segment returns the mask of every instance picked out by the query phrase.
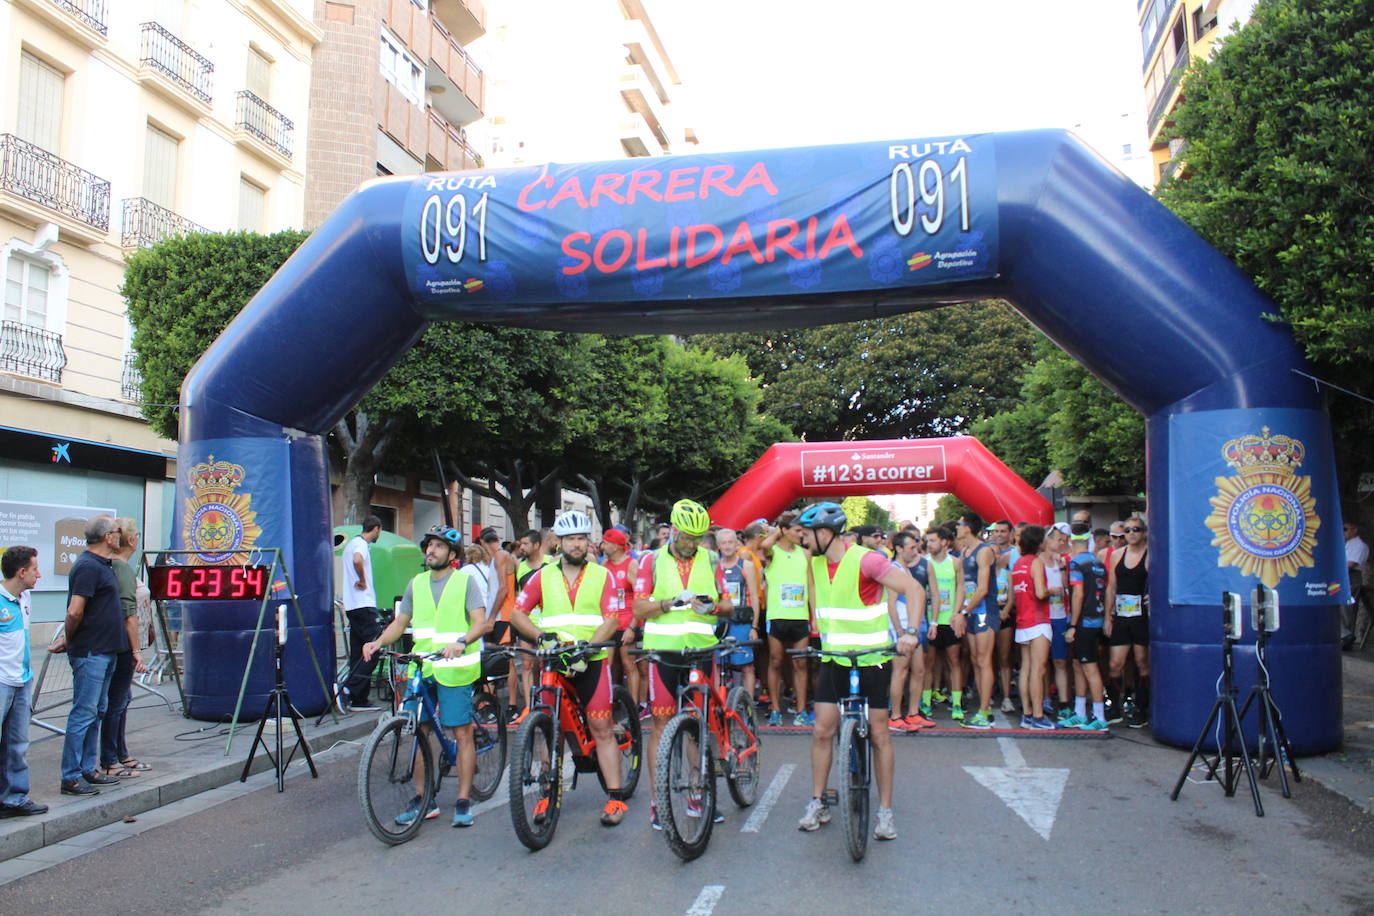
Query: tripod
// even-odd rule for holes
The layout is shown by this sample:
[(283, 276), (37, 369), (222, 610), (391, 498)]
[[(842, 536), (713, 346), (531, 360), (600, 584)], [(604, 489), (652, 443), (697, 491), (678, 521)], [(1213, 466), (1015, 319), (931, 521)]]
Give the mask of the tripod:
[[(1195, 762), (1201, 757), (1207, 769), (1206, 779), (1218, 779), (1218, 770), (1224, 765), (1224, 777), (1220, 781), (1227, 797), (1234, 796), (1240, 775), (1240, 768), (1234, 766), (1233, 740), (1238, 741), (1244, 770), (1247, 775), (1257, 817), (1264, 816), (1254, 765), (1250, 757), (1241, 728), (1242, 720), (1235, 702), (1237, 691), (1234, 685), (1232, 651), (1237, 634), (1225, 633), (1223, 640), (1223, 667), (1222, 682), (1216, 699), (1171, 795), (1171, 800), (1176, 801)], [(1219, 715), (1222, 719), (1221, 726), (1223, 737), (1218, 743), (1216, 757), (1209, 757), (1200, 750)]]
[[(284, 626), (284, 604), (278, 610), (278, 629), (274, 649), (275, 682), (268, 699), (240, 778), (240, 782), (246, 782), (259, 744), (275, 767), (277, 792), (284, 792), (285, 771), (297, 750), (301, 750), (311, 772), (312, 778), (318, 778), (318, 772), (302, 729), (300, 714), (291, 703), (284, 681), (283, 654), (285, 641)], [(282, 719), (289, 716), (297, 736), (297, 743), (288, 756), (284, 754), (282, 730)], [(275, 755), (263, 736), (269, 717), (275, 720), (276, 744)]]
[[(1281, 714), (1272, 696), (1268, 669), (1265, 663), (1268, 631), (1265, 618), (1265, 605), (1258, 601), (1255, 606), (1257, 615), (1257, 647), (1258, 679), (1240, 709), (1239, 716), (1243, 719), (1253, 703), (1258, 702), (1257, 713), (1258, 717), (1257, 764), (1261, 778), (1266, 778), (1273, 767), (1277, 766), (1280, 777), (1282, 793), (1285, 798), (1292, 798), (1285, 765), (1292, 771), (1294, 781), (1301, 782), (1301, 777), (1283, 726)], [(1272, 749), (1272, 760), (1268, 756)]]

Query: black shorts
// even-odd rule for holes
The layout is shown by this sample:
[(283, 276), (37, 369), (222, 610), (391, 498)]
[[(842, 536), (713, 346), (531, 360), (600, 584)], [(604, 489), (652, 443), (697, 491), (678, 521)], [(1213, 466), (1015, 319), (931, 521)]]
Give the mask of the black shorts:
[(1075, 628), (1075, 637), (1070, 649), (1071, 656), (1075, 661), (1085, 664), (1097, 664), (1100, 660), (1100, 648), (1102, 633), (1100, 628), (1080, 627)]
[[(888, 709), (890, 704), (891, 662), (886, 662), (880, 665), (859, 667), (860, 678), (859, 691), (866, 698), (871, 709)], [(849, 695), (849, 668), (828, 660), (822, 660), (814, 694), (814, 702), (837, 704), (841, 698)]]
[(769, 635), (779, 640), (785, 647), (792, 648), (809, 637), (810, 631), (810, 624), (808, 620), (797, 620), (775, 619), (768, 622), (768, 631)]
[(1148, 613), (1130, 617), (1114, 616), (1113, 630), (1109, 641), (1112, 647), (1134, 645), (1149, 646), (1149, 624)]
[(942, 650), (952, 646), (960, 645), (961, 639), (955, 636), (952, 625), (939, 625), (937, 628), (937, 634), (933, 643), (933, 647), (937, 650)]
[(490, 633), (486, 638), (486, 643), (494, 645), (508, 643), (506, 636), (513, 631), (511, 625), (508, 621), (498, 620), (494, 622), (493, 627)]

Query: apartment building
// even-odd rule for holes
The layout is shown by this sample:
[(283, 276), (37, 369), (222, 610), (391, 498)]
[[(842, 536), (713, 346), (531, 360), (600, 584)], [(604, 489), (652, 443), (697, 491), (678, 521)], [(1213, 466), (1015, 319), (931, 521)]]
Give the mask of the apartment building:
[(175, 443), (155, 436), (141, 419), (139, 383), (129, 355), (130, 330), (120, 292), (126, 254), (183, 231), (248, 229), (269, 232), (303, 225), (306, 149), (301, 125), (307, 114), (312, 50), (321, 37), (307, 0), (5, 0), (0, 3), (0, 259), (5, 275), (4, 313), (0, 328), (0, 546), (24, 542), (38, 547), (43, 575), (34, 605), (39, 620), (59, 619), (69, 562), (81, 550), (80, 521), (100, 509), (141, 520), (150, 549), (170, 542)]
[(1171, 175), (1183, 164), (1183, 141), (1169, 136), (1173, 113), (1181, 99), (1181, 80), (1192, 58), (1207, 56), (1215, 44), (1249, 19), (1256, 0), (1138, 0), (1143, 62), (1143, 80), (1154, 184)]
[(484, 34), (486, 13), (480, 0), (317, 0), (313, 14), (324, 39), (316, 49), (310, 95), (310, 149), (306, 176), (306, 223), (316, 227), (363, 181), (381, 174), (408, 174), (477, 168), (483, 162), (467, 138), (465, 128), (483, 116), (487, 75), (466, 47)]

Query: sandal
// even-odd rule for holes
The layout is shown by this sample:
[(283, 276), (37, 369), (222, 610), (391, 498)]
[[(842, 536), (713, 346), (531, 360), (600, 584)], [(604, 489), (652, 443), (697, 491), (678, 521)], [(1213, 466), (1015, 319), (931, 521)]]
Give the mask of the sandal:
[(131, 757), (120, 760), (120, 765), (127, 769), (134, 771), (143, 771), (153, 769), (150, 765)]
[(102, 766), (101, 771), (103, 775), (119, 779), (136, 778), (142, 774), (121, 765), (113, 765), (111, 766)]

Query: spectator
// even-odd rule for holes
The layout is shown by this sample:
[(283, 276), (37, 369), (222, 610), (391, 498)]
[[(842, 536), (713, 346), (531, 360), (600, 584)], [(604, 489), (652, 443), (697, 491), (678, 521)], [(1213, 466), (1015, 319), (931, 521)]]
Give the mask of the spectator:
[(363, 521), (360, 533), (349, 540), (342, 552), (341, 598), (349, 626), (349, 673), (335, 698), (340, 710), (374, 711), (381, 708), (370, 701), (370, 690), (376, 661), (362, 659), (362, 646), (378, 637), (383, 629), (370, 556), (370, 550), (380, 537), (382, 526), (379, 516), (369, 515)]
[(1354, 645), (1356, 621), (1364, 578), (1365, 567), (1368, 563), (1370, 551), (1365, 541), (1360, 537), (1358, 524), (1352, 521), (1346, 521), (1343, 526), (1345, 542), (1345, 550), (1350, 582), (1350, 594), (1348, 602), (1342, 607), (1342, 651), (1350, 651)]
[(28, 798), (30, 783), (27, 759), (28, 729), (31, 711), (32, 673), (29, 660), (30, 592), (40, 577), (36, 549), (25, 546), (15, 546), (7, 549), (0, 558), (0, 571), (4, 579), (0, 586), (0, 817), (32, 816), (46, 813), (49, 808)]
[(92, 518), (84, 531), (88, 547), (72, 565), (68, 578), (68, 603), (64, 627), (53, 647), (54, 652), (66, 651), (73, 674), (73, 697), (62, 751), (60, 792), (67, 795), (85, 796), (99, 794), (99, 786), (118, 785), (119, 779), (96, 772), (100, 722), (107, 708), (108, 694), (118, 654), (128, 648), (129, 642), (120, 607), (119, 587), (111, 563), (120, 542), (113, 518), (103, 515)]
[(150, 766), (130, 756), (125, 739), (125, 729), (134, 673), (147, 671), (140, 652), (142, 647), (137, 614), (137, 577), (129, 562), (137, 548), (140, 536), (136, 523), (132, 518), (122, 517), (115, 519), (115, 526), (120, 538), (119, 546), (112, 559), (112, 568), (119, 586), (119, 598), (128, 645), (127, 649), (117, 654), (107, 698), (107, 707), (100, 724), (100, 764), (102, 774), (122, 779), (137, 777)]

